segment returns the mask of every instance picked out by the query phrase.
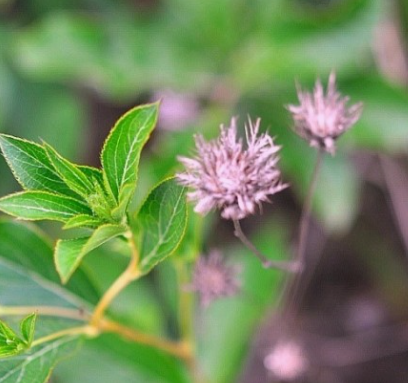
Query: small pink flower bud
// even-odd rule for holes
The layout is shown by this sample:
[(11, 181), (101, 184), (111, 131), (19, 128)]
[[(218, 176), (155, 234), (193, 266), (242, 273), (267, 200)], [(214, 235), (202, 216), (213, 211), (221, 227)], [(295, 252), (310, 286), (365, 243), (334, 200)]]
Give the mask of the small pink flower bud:
[(237, 279), (237, 275), (239, 271), (238, 267), (225, 264), (220, 252), (216, 250), (213, 250), (208, 257), (200, 257), (196, 264), (194, 271), (191, 289), (199, 293), (200, 298), (200, 302), (203, 307), (207, 307), (214, 300), (224, 297), (232, 296), (237, 294), (240, 288), (240, 284)]
[(342, 97), (336, 88), (336, 83), (335, 72), (330, 73), (326, 96), (320, 80), (317, 81), (313, 93), (303, 92), (299, 87), (298, 94), (300, 105), (289, 105), (287, 109), (291, 112), (294, 122), (294, 129), (297, 134), (309, 142), (310, 146), (320, 148), (334, 155), (336, 150), (335, 142), (338, 137), (353, 126), (360, 117), (362, 110), (362, 103), (358, 103), (347, 108), (349, 97)]

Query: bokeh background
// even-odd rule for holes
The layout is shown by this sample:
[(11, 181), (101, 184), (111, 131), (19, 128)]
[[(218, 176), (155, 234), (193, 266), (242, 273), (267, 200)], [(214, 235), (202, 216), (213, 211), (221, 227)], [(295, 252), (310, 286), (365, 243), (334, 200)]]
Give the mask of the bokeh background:
[[(162, 98), (162, 110), (158, 128), (144, 153), (136, 204), (157, 181), (177, 170), (177, 155), (191, 153), (194, 133), (200, 132), (209, 139), (217, 134), (219, 125), (238, 115), (242, 126), (248, 115), (262, 118), (262, 127), (269, 130), (281, 147), (281, 165), (285, 180), (292, 185), (258, 216), (247, 220), (244, 226), (258, 245), (274, 258), (289, 258), (294, 244), (302, 203), (316, 153), (292, 133), (290, 117), (284, 105), (296, 102), (296, 82), (310, 89), (318, 76), (325, 82), (331, 70), (336, 70), (341, 93), (349, 95), (352, 102), (364, 102), (363, 118), (340, 140), (337, 156), (325, 158), (314, 205), (314, 217), (307, 254), (311, 267), (305, 278), (305, 290), (300, 305), (303, 330), (299, 336), (308, 356), (309, 368), (297, 381), (332, 383), (406, 383), (408, 379), (408, 189), (407, 151), (408, 145), (408, 0), (0, 0), (0, 131), (37, 141), (42, 139), (54, 145), (63, 155), (82, 163), (99, 165), (98, 153), (106, 135), (119, 116), (134, 105)], [(278, 381), (263, 366), (263, 359), (279, 338), (280, 323), (273, 315), (281, 285), (281, 273), (264, 271), (234, 240), (230, 225), (212, 216), (207, 221), (203, 248), (220, 247), (235, 262), (243, 264), (243, 291), (240, 297), (214, 304), (207, 312), (197, 311), (197, 327), (203, 369), (214, 383), (240, 382), (255, 383)], [(146, 355), (135, 360), (110, 346), (109, 340), (86, 347), (83, 357), (62, 363), (53, 378), (55, 383), (94, 382), (109, 383), (123, 379), (129, 382), (167, 382), (180, 381), (157, 372)], [(150, 331), (174, 331), (174, 279), (166, 263), (140, 287), (128, 291), (116, 307), (122, 319)], [(90, 256), (87, 263), (108, 281), (123, 264)], [(19, 189), (4, 161), (0, 161), (0, 195)], [(130, 312), (128, 302), (138, 303)]]

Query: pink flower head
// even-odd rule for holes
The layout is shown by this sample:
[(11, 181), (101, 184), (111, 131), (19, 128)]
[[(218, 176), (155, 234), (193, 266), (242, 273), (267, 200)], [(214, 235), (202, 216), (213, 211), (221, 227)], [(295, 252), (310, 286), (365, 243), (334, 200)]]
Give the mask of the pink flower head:
[(294, 122), (294, 129), (297, 134), (309, 142), (310, 146), (320, 148), (334, 155), (336, 149), (335, 140), (357, 122), (362, 112), (362, 103), (357, 103), (347, 108), (349, 97), (342, 97), (336, 88), (336, 82), (335, 73), (331, 72), (329, 79), (326, 96), (320, 80), (317, 81), (313, 93), (304, 92), (299, 87), (298, 94), (300, 105), (289, 105), (288, 109), (292, 114)]
[(214, 300), (219, 298), (232, 296), (237, 294), (240, 288), (240, 284), (236, 277), (239, 271), (238, 267), (225, 264), (220, 252), (216, 250), (210, 252), (209, 257), (200, 257), (196, 264), (193, 275), (192, 290), (198, 292), (200, 297), (200, 302), (203, 307), (207, 307)]
[(195, 138), (198, 155), (193, 159), (184, 157), (178, 158), (185, 167), (186, 171), (176, 175), (180, 183), (193, 189), (188, 195), (189, 199), (196, 202), (195, 211), (203, 215), (216, 208), (221, 210), (221, 216), (226, 219), (238, 220), (255, 213), (256, 207), (260, 207), (262, 202), (269, 201), (268, 196), (278, 192), (287, 187), (280, 181), (281, 173), (277, 167), (279, 146), (275, 145), (272, 138), (267, 133), (259, 134), (260, 118), (254, 123), (249, 119), (245, 126), (246, 136), (246, 147), (244, 147), (243, 140), (237, 137), (236, 119), (233, 118), (229, 127), (221, 126), (221, 132), (218, 139), (208, 142), (200, 135)]

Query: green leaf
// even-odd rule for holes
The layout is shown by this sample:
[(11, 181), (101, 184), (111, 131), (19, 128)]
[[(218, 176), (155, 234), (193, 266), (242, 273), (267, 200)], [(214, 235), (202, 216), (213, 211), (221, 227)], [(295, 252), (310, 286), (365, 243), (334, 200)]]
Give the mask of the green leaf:
[[(73, 293), (66, 287), (62, 287), (52, 279), (44, 276), (44, 270), (51, 270), (52, 264), (52, 256), (42, 251), (49, 248), (41, 243), (45, 240), (32, 230), (28, 230), (27, 226), (20, 223), (10, 222), (0, 222), (0, 278), (1, 282), (0, 287), (0, 312), (8, 306), (42, 306), (66, 308), (78, 313), (85, 311), (90, 312), (91, 306), (77, 295)], [(18, 382), (37, 383), (43, 383), (47, 382), (56, 363), (76, 351), (80, 343), (80, 337), (64, 337), (37, 346), (17, 357), (10, 357), (0, 362), (0, 383), (14, 383)], [(82, 322), (77, 320), (62, 318), (41, 316), (36, 325), (36, 339), (67, 328), (79, 326)], [(32, 319), (27, 319), (22, 328), (22, 332), (30, 340), (30, 328), (32, 328)], [(27, 241), (17, 241), (18, 236), (13, 237), (14, 233), (18, 233)], [(7, 318), (7, 322), (11, 323), (13, 317), (7, 317), (4, 312), (0, 315)], [(17, 347), (23, 350), (26, 346), (25, 342)], [(11, 233), (11, 239), (7, 237), (5, 233)], [(33, 266), (27, 267), (31, 261)], [(37, 267), (36, 261), (41, 261)]]
[(64, 383), (110, 383), (114, 382), (145, 383), (191, 383), (191, 379), (189, 378), (181, 361), (153, 348), (126, 341), (113, 335), (103, 335), (97, 338), (87, 341), (79, 353), (73, 357), (59, 364), (56, 369), (54, 374), (56, 381), (60, 381)]
[(39, 191), (28, 191), (26, 192), (21, 192), (9, 195), (0, 199), (0, 210), (8, 214), (22, 219), (31, 220), (53, 220), (65, 222), (74, 216), (81, 214), (91, 214), (91, 210), (78, 200), (66, 196)]
[(76, 196), (62, 180), (52, 165), (43, 147), (35, 143), (8, 135), (0, 134), (0, 148), (6, 160), (16, 179), (24, 189), (31, 190), (38, 190), (64, 194), (72, 196)]
[(18, 338), (16, 334), (13, 329), (10, 328), (5, 322), (1, 321), (0, 322), (0, 344), (3, 346), (8, 344), (8, 341), (13, 341), (17, 338)]
[(79, 265), (85, 255), (109, 240), (122, 234), (127, 230), (125, 226), (107, 224), (100, 227), (89, 237), (65, 240), (59, 240), (56, 245), (55, 252), (55, 262), (57, 270), (63, 283), (66, 283), (70, 277)]
[(135, 223), (132, 226), (132, 230), (139, 241), (140, 257), (140, 270), (144, 273), (149, 272), (155, 265), (163, 260), (174, 252), (180, 243), (184, 235), (187, 222), (187, 210), (185, 198), (185, 188), (177, 184), (174, 179), (169, 179), (156, 186), (147, 198), (137, 215)]
[(138, 165), (142, 149), (149, 137), (156, 124), (158, 113), (158, 102), (137, 107), (128, 112), (118, 120), (104, 144), (101, 156), (105, 183), (111, 192), (117, 203), (128, 203), (130, 199), (129, 192), (122, 194), (125, 187), (130, 184), (133, 191), (136, 187), (138, 171)]
[(0, 358), (3, 358), (17, 355), (29, 348), (32, 342), (33, 338), (36, 318), (36, 314), (31, 314), (25, 318), (21, 321), (20, 326), (23, 337), (23, 340), (16, 334), (12, 328), (8, 326), (5, 322), (0, 320)]
[[(14, 243), (6, 247), (2, 247), (3, 238), (0, 238), (0, 281), (13, 281), (13, 283), (2, 283), (0, 286), (0, 310), (2, 306), (28, 306), (32, 307), (41, 306), (55, 306), (69, 308), (80, 311), (89, 310), (91, 305), (67, 287), (61, 287), (58, 281), (52, 280), (43, 276), (39, 270), (29, 269), (24, 267), (10, 255), (3, 252), (7, 247), (13, 254), (18, 254), (20, 250), (15, 248), (19, 247), (20, 243)], [(25, 257), (28, 258), (32, 255), (29, 248), (24, 248)], [(52, 258), (48, 258), (49, 263), (50, 267), (52, 264)], [(43, 322), (43, 317), (38, 325)], [(86, 276), (82, 276), (84, 281)], [(88, 280), (88, 284), (92, 283)]]
[(17, 358), (10, 358), (0, 363), (0, 383), (14, 383), (18, 382), (43, 383), (47, 382), (52, 371), (58, 361), (65, 358), (77, 350), (79, 342), (79, 337), (64, 337), (35, 348), (27, 357), (20, 356)]
[[(175, 261), (188, 262), (194, 261), (201, 252), (203, 239), (205, 238), (204, 231), (205, 229), (203, 216), (202, 216), (193, 212), (193, 207), (190, 203), (188, 206), (188, 220), (186, 229), (184, 237), (179, 246), (175, 255), (172, 259)], [(206, 218), (205, 224), (206, 226), (214, 224), (211, 219)]]
[[(100, 219), (104, 221), (111, 222), (112, 220), (112, 209), (114, 209), (115, 203), (112, 197), (108, 196), (104, 189), (103, 185), (101, 185), (97, 179), (93, 179), (94, 192), (87, 197), (87, 202), (93, 211)], [(114, 220), (117, 222), (122, 220)]]
[[(22, 268), (31, 275), (38, 275), (48, 283), (51, 282), (55, 285), (59, 284), (60, 279), (55, 269), (53, 257), (53, 245), (50, 239), (36, 227), (28, 223), (12, 221), (4, 219), (0, 221), (0, 257), (19, 268)], [(99, 294), (94, 284), (85, 272), (80, 267), (65, 288), (91, 303), (96, 304), (99, 299)], [(9, 295), (3, 296), (0, 295), (0, 304), (18, 304), (13, 299), (17, 290), (10, 289)], [(25, 305), (33, 305), (35, 302), (28, 300)]]
[(101, 170), (90, 166), (82, 165), (77, 165), (78, 169), (80, 169), (83, 174), (90, 180), (95, 180), (103, 187), (104, 184), (103, 179), (103, 174)]
[(128, 184), (124, 185), (119, 196), (119, 203), (111, 212), (112, 218), (116, 220), (117, 221), (121, 221), (126, 214), (126, 211), (128, 204), (132, 197), (134, 190), (134, 185), (132, 184)]
[(83, 214), (72, 217), (68, 220), (64, 226), (63, 229), (70, 229), (80, 227), (86, 227), (95, 228), (101, 225), (102, 223), (98, 218), (90, 215)]
[(24, 348), (24, 343), (17, 335), (12, 328), (7, 325), (4, 321), (0, 320), (0, 357), (5, 358), (3, 357), (8, 357), (16, 355), (20, 353)]
[(93, 184), (92, 180), (88, 179), (86, 175), (82, 171), (79, 167), (73, 164), (64, 158), (53, 148), (49, 144), (44, 143), (44, 147), (50, 161), (61, 178), (68, 186), (72, 190), (80, 195), (85, 198), (91, 193), (93, 192)]
[(36, 323), (37, 315), (36, 313), (33, 313), (22, 320), (20, 327), (23, 338), (29, 348), (33, 340), (34, 336), (34, 332)]
[(20, 353), (25, 350), (26, 346), (24, 343), (10, 327), (4, 322), (0, 320), (0, 358), (4, 358), (14, 356)]
[(18, 355), (20, 352), (24, 350), (24, 348), (20, 342), (19, 344), (20, 347), (16, 346), (18, 345), (13, 344), (5, 346), (0, 346), (0, 358), (4, 358)]

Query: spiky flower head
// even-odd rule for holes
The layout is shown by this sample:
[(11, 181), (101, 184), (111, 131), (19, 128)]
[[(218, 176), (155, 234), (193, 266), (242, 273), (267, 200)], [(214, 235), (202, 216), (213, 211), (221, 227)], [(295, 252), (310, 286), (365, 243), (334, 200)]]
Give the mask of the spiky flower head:
[(285, 381), (291, 381), (298, 378), (305, 373), (309, 365), (304, 352), (300, 344), (292, 340), (284, 340), (278, 342), (275, 346), (265, 358), (264, 363), (265, 368), (280, 380)]
[(237, 275), (240, 271), (239, 267), (232, 265), (228, 265), (225, 263), (221, 254), (218, 250), (212, 250), (208, 257), (201, 256), (196, 263), (194, 271), (191, 289), (199, 293), (200, 298), (200, 302), (203, 307), (207, 307), (214, 299), (236, 295), (240, 288), (240, 284), (237, 278)]
[(203, 215), (216, 208), (221, 210), (221, 216), (226, 219), (239, 220), (255, 212), (257, 206), (261, 208), (261, 203), (269, 200), (268, 196), (278, 192), (287, 187), (280, 181), (281, 173), (277, 166), (278, 158), (277, 153), (281, 147), (274, 144), (272, 137), (265, 133), (259, 135), (260, 118), (254, 123), (249, 119), (245, 126), (246, 136), (246, 143), (245, 147), (242, 138), (237, 137), (236, 119), (232, 118), (229, 128), (221, 125), (221, 132), (218, 139), (208, 142), (200, 135), (195, 136), (197, 155), (194, 159), (183, 157), (178, 158), (185, 167), (186, 171), (177, 175), (180, 183), (193, 189), (188, 195), (189, 199), (196, 202), (195, 211)]
[(289, 105), (287, 109), (291, 112), (294, 122), (294, 129), (297, 134), (309, 142), (310, 146), (320, 148), (334, 155), (336, 149), (335, 142), (338, 137), (353, 126), (360, 117), (362, 110), (362, 103), (358, 103), (348, 107), (349, 97), (344, 97), (336, 90), (336, 81), (335, 72), (330, 73), (326, 94), (325, 95), (321, 81), (317, 80), (313, 93), (304, 92), (299, 86), (298, 95), (300, 105)]

